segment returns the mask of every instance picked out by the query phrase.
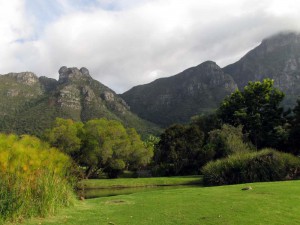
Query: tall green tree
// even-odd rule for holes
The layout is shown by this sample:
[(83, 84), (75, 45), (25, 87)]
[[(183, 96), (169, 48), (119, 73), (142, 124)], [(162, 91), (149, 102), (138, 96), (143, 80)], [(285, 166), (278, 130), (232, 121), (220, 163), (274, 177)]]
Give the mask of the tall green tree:
[(155, 152), (154, 159), (155, 164), (159, 167), (164, 171), (165, 175), (176, 175), (196, 173), (199, 172), (199, 168), (201, 167), (201, 160), (203, 160), (203, 155), (204, 133), (200, 130), (198, 126), (192, 125), (193, 126), (178, 125), (178, 124), (170, 127), (160, 136), (160, 140), (157, 145)]
[(289, 140), (290, 140), (291, 149), (290, 151), (295, 154), (299, 155), (300, 153), (300, 99), (299, 101), (298, 99), (297, 104), (293, 110), (293, 115), (291, 119), (291, 127)]
[(286, 137), (284, 134), (284, 126), (283, 109), (280, 104), (284, 97), (284, 93), (274, 87), (274, 81), (270, 79), (266, 79), (261, 82), (249, 82), (242, 92), (238, 90), (225, 99), (218, 110), (218, 114), (223, 122), (235, 126), (242, 125), (245, 132), (249, 134), (250, 139), (257, 148), (268, 147), (276, 147), (282, 143)]

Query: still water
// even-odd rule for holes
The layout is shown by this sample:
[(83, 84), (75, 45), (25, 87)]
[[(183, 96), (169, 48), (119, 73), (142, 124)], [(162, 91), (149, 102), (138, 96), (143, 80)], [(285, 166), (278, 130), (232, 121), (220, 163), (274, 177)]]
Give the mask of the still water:
[(100, 189), (91, 189), (79, 190), (78, 193), (79, 196), (82, 196), (87, 199), (92, 198), (104, 197), (121, 195), (125, 195), (140, 192), (152, 191), (157, 190), (161, 190), (174, 189), (185, 188), (198, 187), (200, 186), (188, 185), (179, 185), (177, 186), (154, 186), (144, 187), (124, 188), (120, 188)]

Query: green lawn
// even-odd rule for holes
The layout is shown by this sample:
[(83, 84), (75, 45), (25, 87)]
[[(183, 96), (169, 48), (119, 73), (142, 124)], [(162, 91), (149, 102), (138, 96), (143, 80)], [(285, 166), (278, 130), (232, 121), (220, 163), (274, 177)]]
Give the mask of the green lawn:
[(44, 219), (35, 219), (25, 224), (49, 224), (100, 225), (104, 224), (127, 225), (161, 225), (175, 224), (182, 225), (204, 225), (208, 224), (215, 225), (245, 225), (243, 224), (255, 225), (259, 224), (264, 225), (270, 224), (275, 225), (298, 225), (300, 220), (300, 181), (289, 181), (287, 182), (259, 183), (251, 184), (253, 190), (243, 191), (241, 189), (249, 184), (214, 187), (194, 187), (182, 189), (176, 189), (142, 192), (129, 195), (123, 195), (93, 199), (78, 202), (76, 206), (63, 210), (55, 217)]
[(119, 187), (117, 188), (134, 187), (159, 186), (183, 185), (202, 184), (202, 176), (184, 176), (180, 177), (162, 177), (140, 178), (130, 178), (108, 179), (95, 179), (83, 180), (79, 182), (78, 187), (81, 188), (83, 187), (87, 189), (104, 188), (114, 188)]

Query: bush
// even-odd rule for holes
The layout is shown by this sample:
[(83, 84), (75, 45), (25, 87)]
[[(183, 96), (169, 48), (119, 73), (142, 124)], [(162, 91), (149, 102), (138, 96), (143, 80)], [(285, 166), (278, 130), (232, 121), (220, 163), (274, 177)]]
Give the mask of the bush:
[(204, 176), (203, 180), (205, 185), (217, 185), (234, 184), (250, 182), (275, 181), (291, 179), (295, 178), (298, 175), (300, 167), (300, 159), (290, 154), (286, 153), (279, 152), (271, 149), (265, 149), (258, 152), (252, 152), (232, 155), (226, 158), (210, 162), (205, 166), (202, 170)]
[(220, 128), (222, 129), (216, 129), (209, 132), (209, 134), (207, 144), (208, 145), (204, 146), (212, 152), (214, 152), (214, 159), (216, 159), (223, 158), (236, 153), (244, 153), (248, 152), (253, 151), (253, 147), (248, 143), (246, 142), (246, 138), (242, 131), (242, 126), (235, 127), (227, 124), (225, 124)]
[(69, 181), (66, 177), (68, 172), (71, 167), (71, 163), (70, 158), (57, 150), (58, 149), (51, 148), (45, 143), (36, 138), (25, 135), (20, 138), (15, 135), (8, 135), (0, 134), (0, 223), (8, 220), (17, 221), (34, 216), (44, 216), (55, 213), (59, 207), (70, 205), (74, 199), (74, 195)]

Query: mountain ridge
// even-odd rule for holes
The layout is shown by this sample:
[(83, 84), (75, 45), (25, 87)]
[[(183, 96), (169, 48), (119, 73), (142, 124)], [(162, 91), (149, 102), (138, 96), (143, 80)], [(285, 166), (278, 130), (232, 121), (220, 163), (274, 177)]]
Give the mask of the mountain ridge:
[[(232, 93), (237, 88), (241, 89), (250, 81), (255, 81), (270, 78), (275, 80), (275, 85), (287, 94), (284, 102), (285, 106), (292, 107), (300, 94), (300, 34), (293, 32), (282, 32), (263, 40), (259, 45), (247, 53), (239, 60), (222, 68), (212, 61), (206, 61), (172, 76), (157, 79), (147, 84), (138, 85), (123, 93), (118, 95), (112, 90), (100, 82), (92, 78), (87, 68), (66, 67), (64, 66), (59, 69), (59, 80), (43, 76), (39, 77), (32, 72), (10, 73), (0, 76), (0, 129), (7, 132), (12, 131), (19, 133), (35, 130), (41, 132), (42, 128), (50, 126), (50, 122), (57, 117), (61, 117), (84, 121), (94, 118), (103, 117), (120, 120), (128, 126), (136, 125), (139, 131), (146, 132), (151, 130), (154, 124), (165, 127), (175, 123), (187, 123), (192, 116), (209, 113), (215, 110), (224, 97)], [(33, 119), (31, 115), (35, 115), (37, 119)], [(144, 120), (138, 118), (136, 114)], [(153, 123), (148, 123), (145, 119)]]
[[(300, 93), (300, 34), (295, 32), (283, 32), (264, 39), (259, 45), (244, 55), (241, 59), (236, 62), (219, 69), (240, 89), (247, 85), (249, 81), (261, 81), (266, 78), (274, 79), (274, 85), (287, 94), (283, 104), (287, 107), (293, 107)], [(157, 89), (156, 84), (162, 90), (167, 91), (175, 78), (179, 82), (173, 86), (183, 85), (189, 81), (193, 84), (193, 80), (188, 76), (189, 71), (193, 71), (200, 66), (207, 63), (212, 65), (216, 63), (211, 61), (207, 61), (197, 66), (189, 68), (178, 74), (168, 77), (161, 78), (147, 84), (141, 85), (134, 87), (120, 95), (128, 104), (135, 113), (141, 117), (163, 126), (167, 126), (173, 123), (182, 122), (188, 122), (192, 116), (205, 113), (216, 109), (221, 101), (228, 93), (226, 89), (214, 90), (214, 93), (209, 94), (209, 89), (206, 94), (201, 90), (193, 89), (198, 97), (201, 93), (208, 98), (198, 101), (187, 103), (186, 99), (182, 104), (175, 104), (173, 108), (169, 107), (170, 101), (164, 105), (168, 110), (163, 109), (163, 102), (161, 107), (152, 108), (157, 105), (155, 101), (161, 102), (162, 94), (158, 91), (152, 91)], [(170, 94), (165, 96), (165, 99), (175, 99), (178, 95), (174, 87), (174, 91)], [(205, 79), (199, 82), (211, 88), (215, 87)], [(220, 96), (210, 103), (206, 101), (216, 96)], [(213, 71), (206, 76), (214, 76)], [(185, 108), (191, 108), (187, 114)], [(182, 92), (183, 90), (179, 88), (177, 92)], [(235, 90), (231, 84), (231, 91)], [(179, 78), (180, 76), (185, 78), (186, 80)], [(149, 98), (149, 93), (153, 94)], [(174, 111), (178, 112), (174, 116)], [(184, 88), (189, 89), (188, 85)], [(144, 103), (147, 102), (150, 106)], [(202, 71), (202, 74), (206, 72)]]
[[(207, 109), (202, 109), (203, 114), (211, 109), (216, 107), (219, 101), (236, 89), (236, 85), (229, 75), (224, 74), (219, 66), (214, 61), (206, 61), (194, 67), (189, 68), (178, 74), (167, 78), (160, 78), (148, 84), (137, 86), (120, 95), (128, 104), (134, 112), (138, 114), (142, 118), (161, 125), (166, 126), (170, 125), (173, 121), (188, 122), (191, 116), (195, 115), (194, 112), (199, 110), (199, 105), (206, 104)], [(178, 110), (173, 109), (178, 107)]]
[(1, 89), (0, 96), (0, 115), (3, 115), (0, 119), (0, 130), (6, 132), (12, 132), (20, 134), (27, 133), (39, 136), (46, 129), (51, 127), (56, 117), (69, 118), (78, 121), (86, 121), (92, 119), (104, 117), (121, 121), (125, 126), (136, 128), (139, 132), (144, 134), (151, 133), (157, 133), (159, 129), (157, 126), (141, 119), (131, 112), (126, 102), (122, 99), (112, 90), (90, 76), (88, 69), (84, 68), (79, 69), (75, 67), (69, 68), (62, 66), (59, 71), (59, 79), (57, 80), (43, 76), (38, 78), (33, 72), (10, 73), (0, 76)]

